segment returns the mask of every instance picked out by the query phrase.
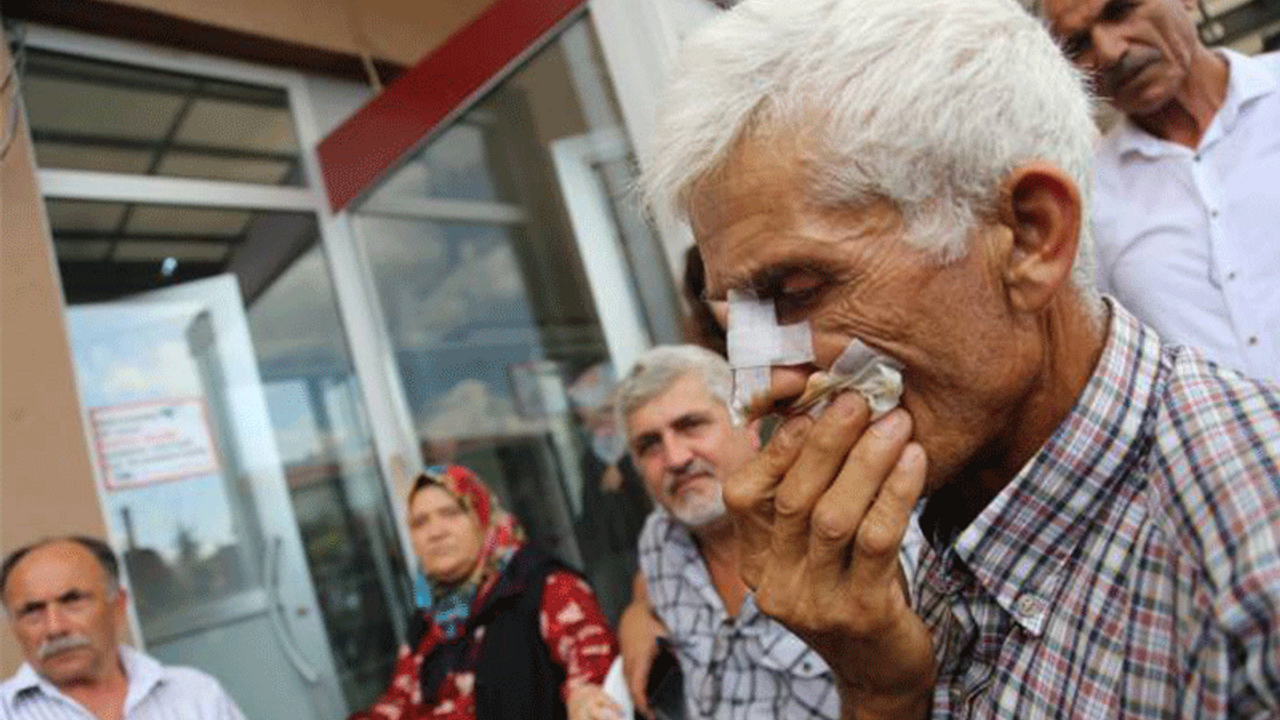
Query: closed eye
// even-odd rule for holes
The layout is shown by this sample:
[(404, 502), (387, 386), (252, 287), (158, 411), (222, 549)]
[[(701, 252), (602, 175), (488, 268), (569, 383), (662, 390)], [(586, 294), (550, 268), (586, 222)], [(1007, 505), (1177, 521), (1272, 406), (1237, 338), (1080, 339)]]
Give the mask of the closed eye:
[(1105, 5), (1099, 16), (1100, 21), (1108, 23), (1117, 23), (1126, 19), (1136, 6), (1136, 3), (1131, 0), (1113, 0)]
[(1062, 43), (1062, 49), (1065, 56), (1069, 59), (1075, 61), (1085, 54), (1091, 46), (1091, 36), (1086, 32), (1079, 32), (1067, 37)]

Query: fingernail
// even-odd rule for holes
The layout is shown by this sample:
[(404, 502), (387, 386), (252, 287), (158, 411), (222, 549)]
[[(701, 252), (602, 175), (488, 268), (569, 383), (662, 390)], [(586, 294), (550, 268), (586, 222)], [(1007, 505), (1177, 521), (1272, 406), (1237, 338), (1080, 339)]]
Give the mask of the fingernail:
[(900, 469), (904, 471), (914, 470), (919, 465), (923, 463), (925, 459), (923, 448), (919, 445), (915, 443), (910, 443), (904, 449), (899, 459), (897, 464)]
[(808, 424), (813, 421), (806, 415), (796, 415), (785, 420), (778, 430), (777, 434), (786, 442), (796, 441), (803, 433)]
[(843, 415), (850, 415), (856, 412), (863, 401), (861, 397), (858, 393), (850, 391), (843, 391), (838, 393), (832, 403), (836, 410)]
[(870, 432), (882, 438), (893, 439), (903, 436), (907, 432), (910, 422), (905, 412), (898, 409), (895, 409), (870, 426)]

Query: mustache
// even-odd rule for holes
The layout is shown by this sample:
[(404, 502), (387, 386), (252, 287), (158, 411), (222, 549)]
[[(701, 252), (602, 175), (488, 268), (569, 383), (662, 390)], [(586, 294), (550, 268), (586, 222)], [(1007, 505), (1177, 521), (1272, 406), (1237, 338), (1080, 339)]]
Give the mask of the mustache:
[(66, 635), (48, 640), (41, 644), (38, 650), (38, 656), (40, 660), (46, 659), (50, 656), (63, 652), (89, 646), (91, 642), (89, 637), (82, 635), (74, 635)]
[(1125, 83), (1151, 62), (1153, 58), (1148, 55), (1130, 52), (1125, 54), (1115, 63), (1099, 71), (1097, 81), (1100, 90), (1107, 95), (1112, 95)]
[(711, 462), (705, 459), (696, 457), (684, 466), (676, 470), (668, 472), (665, 483), (665, 489), (668, 493), (678, 484), (692, 477), (700, 475), (715, 475), (715, 467)]

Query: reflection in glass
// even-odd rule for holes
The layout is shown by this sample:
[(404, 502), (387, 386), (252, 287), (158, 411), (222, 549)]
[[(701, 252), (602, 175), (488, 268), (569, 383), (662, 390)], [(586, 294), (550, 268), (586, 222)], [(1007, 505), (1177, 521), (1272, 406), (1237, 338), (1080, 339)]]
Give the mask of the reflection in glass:
[[(581, 19), (527, 61), (384, 181), (352, 218), (358, 240), (373, 273), (386, 326), (425, 463), (455, 462), (474, 467), (525, 525), (534, 543), (583, 568), (614, 619), (629, 594), (636, 531), (649, 506), (637, 475), (619, 470), (619, 458), (598, 461), (592, 449), (597, 433), (583, 418), (602, 415), (601, 408), (571, 406), (566, 387), (610, 360), (578, 251), (559, 191), (549, 149), (552, 141), (601, 131), (617, 135), (621, 126), (587, 19)], [(618, 499), (626, 507), (610, 517), (593, 516), (615, 506), (601, 499)]]
[(126, 538), (122, 554), (142, 620), (170, 615), (189, 605), (213, 602), (245, 590), (256, 573), (258, 537), (252, 530), (255, 511), (251, 497), (240, 486), (246, 474), (234, 451), (235, 443), (228, 433), (225, 390), (221, 375), (215, 370), (208, 314), (200, 305), (170, 303), (146, 308), (123, 321), (120, 312), (88, 310), (70, 315), (72, 349), (82, 396), (104, 477), (104, 504), (112, 522)]
[(23, 90), (37, 162), (41, 167), (152, 175), (167, 175), (271, 184), (302, 185), (299, 151), (287, 95), (282, 89), (211, 80), (192, 75), (127, 66), (36, 49), (27, 49), (23, 83)]
[(249, 309), (250, 326), (272, 423), (284, 466), (289, 492), (348, 707), (366, 707), (381, 693), (393, 667), (401, 618), (406, 617), (407, 577), (374, 450), (362, 400), (347, 350), (321, 246), (313, 244), (288, 266), (254, 301)]

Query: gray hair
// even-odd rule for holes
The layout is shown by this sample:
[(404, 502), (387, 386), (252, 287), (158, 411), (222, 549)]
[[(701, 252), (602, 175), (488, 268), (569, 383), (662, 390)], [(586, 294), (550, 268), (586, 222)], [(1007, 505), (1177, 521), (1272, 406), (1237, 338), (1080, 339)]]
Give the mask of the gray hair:
[(969, 233), (995, 209), (1001, 184), (1014, 168), (1037, 159), (1064, 169), (1079, 188), (1084, 206), (1074, 281), (1087, 297), (1093, 295), (1093, 251), (1087, 224), (1095, 131), (1083, 77), (1063, 56), (1043, 26), (1014, 0), (746, 0), (703, 27), (688, 40), (664, 100), (653, 148), (642, 181), (649, 202), (685, 216), (694, 186), (722, 169), (733, 147), (746, 136), (794, 137), (803, 143), (809, 196), (831, 207), (859, 207), (879, 199), (891, 201), (903, 215), (908, 241), (948, 263), (967, 254)]
[(31, 552), (47, 545), (64, 542), (80, 545), (92, 554), (103, 570), (108, 593), (111, 597), (120, 589), (120, 565), (115, 553), (107, 543), (97, 538), (79, 535), (66, 535), (68, 536), (47, 537), (28, 544), (13, 551), (0, 563), (0, 598), (4, 595), (10, 575), (18, 563)]
[(726, 359), (715, 353), (699, 346), (686, 344), (657, 346), (641, 354), (626, 377), (620, 382), (615, 392), (617, 421), (617, 427), (627, 431), (626, 421), (632, 412), (661, 394), (686, 375), (695, 372), (701, 376), (710, 394), (728, 408), (732, 391), (732, 372)]

